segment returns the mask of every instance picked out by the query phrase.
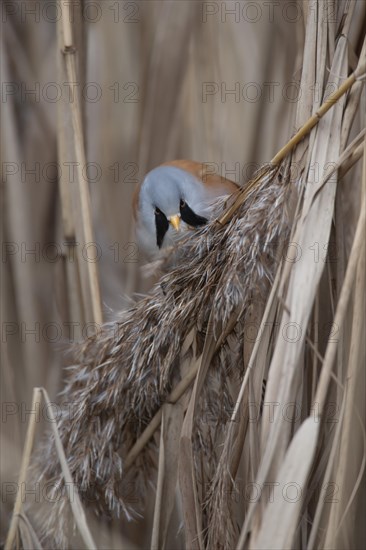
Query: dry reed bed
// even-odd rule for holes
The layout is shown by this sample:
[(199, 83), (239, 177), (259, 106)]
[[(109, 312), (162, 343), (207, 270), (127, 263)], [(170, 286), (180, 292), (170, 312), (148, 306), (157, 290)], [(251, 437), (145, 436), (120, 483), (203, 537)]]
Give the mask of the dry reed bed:
[[(99, 513), (133, 514), (135, 506), (129, 500), (123, 487), (133, 481), (135, 492), (143, 500), (147, 483), (153, 479), (156, 466), (158, 471), (153, 530), (151, 534), (152, 548), (164, 548), (177, 481), (181, 498), (187, 548), (273, 548), (358, 547), (363, 542), (354, 526), (362, 496), (359, 490), (365, 466), (365, 434), (361, 391), (365, 345), (363, 340), (365, 287), (365, 251), (363, 245), (366, 214), (366, 142), (364, 129), (349, 143), (353, 120), (364, 121), (359, 107), (365, 71), (363, 46), (355, 82), (280, 166), (266, 168), (255, 185), (248, 184), (225, 224), (211, 223), (184, 243), (179, 252), (185, 261), (163, 278), (153, 293), (82, 344), (68, 373), (63, 398), (69, 405), (43, 451), (44, 479), (53, 483), (55, 492), (68, 480), (75, 481), (81, 497)], [(303, 89), (314, 77), (323, 92), (330, 83), (340, 86), (349, 72), (347, 34), (351, 31), (355, 5), (346, 3), (340, 27), (316, 17), (308, 17), (302, 79)], [(344, 173), (363, 158), (359, 216), (351, 250), (346, 256), (340, 194)], [(67, 545), (67, 495), (56, 503), (43, 526), (46, 536), (53, 536), (56, 546)], [(298, 106), (297, 125), (301, 127), (319, 106), (307, 97)], [(72, 511), (87, 547), (95, 547), (79, 505)], [(260, 407), (263, 380), (268, 380), (263, 403), (278, 403), (272, 414), (254, 415), (249, 403)], [(261, 498), (245, 499), (242, 491), (254, 483), (261, 489)], [(284, 498), (283, 487), (295, 483), (299, 489), (298, 499)], [(314, 245), (327, 253), (325, 261), (314, 261)], [(247, 338), (250, 322), (259, 328), (255, 341)], [(331, 262), (329, 243), (336, 243), (337, 262)], [(324, 488), (337, 490), (337, 498), (324, 498)], [(337, 423), (327, 423), (328, 410), (335, 410)], [(175, 391), (184, 384), (195, 383), (188, 392)], [(162, 421), (160, 440), (151, 436)], [(295, 340), (288, 332), (288, 326), (297, 328)], [(313, 167), (318, 166), (323, 177), (316, 179)], [(297, 179), (293, 182), (291, 169), (296, 163)], [(57, 467), (63, 448), (67, 458)], [(358, 170), (348, 184), (356, 186)], [(221, 215), (223, 204), (217, 204), (217, 215)], [(272, 483), (273, 493), (262, 491)], [(329, 327), (323, 334), (318, 327)]]

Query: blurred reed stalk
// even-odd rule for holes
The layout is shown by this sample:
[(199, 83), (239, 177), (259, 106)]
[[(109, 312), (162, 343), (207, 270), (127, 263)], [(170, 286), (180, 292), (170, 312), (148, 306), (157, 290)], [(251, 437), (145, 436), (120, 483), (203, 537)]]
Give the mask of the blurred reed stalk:
[[(99, 326), (103, 323), (103, 318), (98, 276), (98, 263), (91, 261), (87, 261), (82, 255), (82, 251), (87, 246), (94, 246), (95, 241), (92, 228), (89, 186), (87, 179), (83, 124), (80, 87), (71, 86), (72, 97), (59, 103), (58, 108), (58, 153), (60, 165), (64, 166), (71, 161), (75, 161), (76, 171), (76, 182), (71, 183), (67, 178), (65, 171), (61, 172), (59, 183), (60, 187), (61, 207), (65, 239), (67, 243), (65, 247), (67, 278), (70, 289), (66, 294), (69, 298), (69, 307), (73, 320), (78, 320), (82, 324), (94, 322)], [(62, 15), (57, 24), (58, 47), (60, 53), (58, 59), (59, 82), (83, 82), (82, 76), (85, 72), (83, 66), (85, 51), (83, 41), (85, 21), (81, 14), (85, 4), (81, 2), (74, 2), (63, 5)], [(76, 265), (69, 259), (77, 257)], [(79, 302), (79, 308), (74, 304)]]

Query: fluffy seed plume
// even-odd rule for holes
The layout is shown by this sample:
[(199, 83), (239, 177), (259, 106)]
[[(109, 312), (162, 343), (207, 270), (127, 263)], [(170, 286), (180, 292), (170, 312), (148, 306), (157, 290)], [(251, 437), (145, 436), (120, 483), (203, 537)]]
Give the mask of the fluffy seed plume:
[[(243, 354), (243, 333), (246, 319), (255, 301), (264, 301), (278, 263), (278, 252), (288, 234), (288, 218), (286, 207), (289, 186), (287, 166), (270, 169), (255, 188), (250, 190), (246, 199), (229, 223), (224, 226), (214, 220), (178, 246), (176, 267), (163, 277), (150, 295), (142, 299), (76, 348), (74, 365), (68, 368), (62, 399), (65, 405), (58, 426), (71, 474), (85, 503), (98, 514), (132, 517), (144, 509), (136, 507), (136, 501), (143, 504), (147, 483), (151, 480), (155, 465), (156, 440), (152, 437), (129, 469), (124, 469), (124, 460), (128, 452), (184, 374), (181, 370), (182, 364), (200, 355), (208, 329), (209, 316), (212, 310), (212, 329), (215, 342), (225, 335), (217, 345), (200, 400), (196, 423), (194, 448), (197, 477), (203, 484), (210, 480), (218, 460), (220, 438), (235, 396), (230, 386), (232, 381), (240, 382), (245, 370)], [(55, 491), (63, 486), (63, 476), (59, 467), (53, 437), (49, 437), (37, 459), (43, 481), (52, 482)], [(57, 545), (64, 544), (61, 512), (66, 503), (58, 498), (58, 504), (53, 506), (45, 529), (52, 529)], [(218, 216), (223, 212), (226, 203), (221, 200), (215, 206)], [(182, 346), (189, 333), (193, 334), (189, 344), (182, 354)], [(134, 489), (132, 503), (126, 490), (132, 481)], [(203, 514), (203, 522), (206, 527), (210, 519)], [(228, 328), (234, 314), (236, 322)]]

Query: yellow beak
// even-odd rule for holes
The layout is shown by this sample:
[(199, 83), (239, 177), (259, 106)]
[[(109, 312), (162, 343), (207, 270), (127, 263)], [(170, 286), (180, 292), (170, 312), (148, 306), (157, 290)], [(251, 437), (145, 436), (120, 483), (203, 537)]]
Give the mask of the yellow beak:
[(176, 214), (177, 215), (170, 216), (168, 219), (169, 223), (173, 226), (176, 231), (179, 231), (180, 227), (180, 216)]

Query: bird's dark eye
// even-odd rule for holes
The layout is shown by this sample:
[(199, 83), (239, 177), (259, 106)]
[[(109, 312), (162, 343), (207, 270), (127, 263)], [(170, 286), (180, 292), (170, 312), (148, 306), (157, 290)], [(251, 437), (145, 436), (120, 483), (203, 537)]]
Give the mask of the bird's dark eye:
[(155, 215), (156, 237), (157, 245), (160, 249), (162, 246), (165, 235), (168, 230), (169, 226), (169, 223), (165, 215), (159, 208), (155, 207)]
[(180, 202), (180, 207), (181, 219), (188, 225), (192, 227), (198, 227), (206, 224), (208, 220), (205, 218), (196, 214), (188, 205), (182, 198)]

